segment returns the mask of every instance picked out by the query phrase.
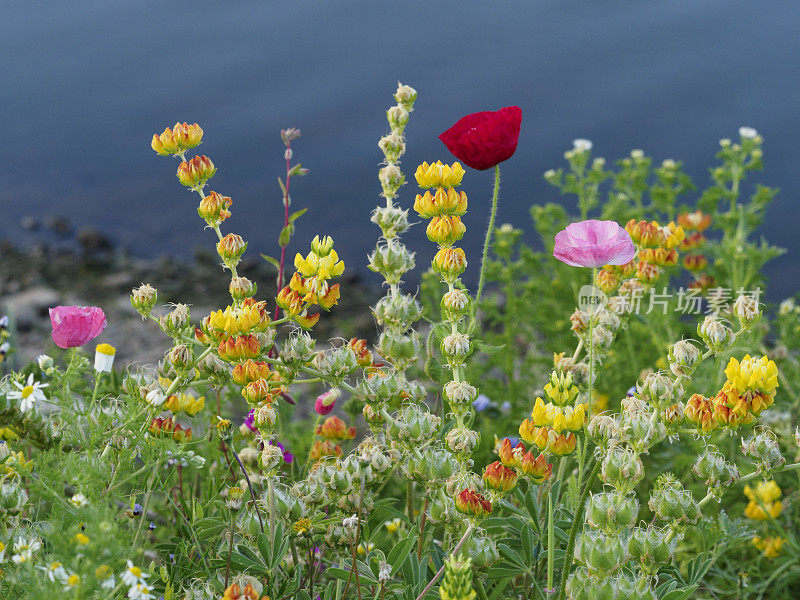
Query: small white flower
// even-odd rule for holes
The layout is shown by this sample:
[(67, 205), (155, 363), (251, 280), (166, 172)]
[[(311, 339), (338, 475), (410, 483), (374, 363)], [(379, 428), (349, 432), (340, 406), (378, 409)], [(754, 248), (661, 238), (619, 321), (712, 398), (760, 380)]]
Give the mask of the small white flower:
[(39, 550), (41, 546), (41, 542), (38, 538), (32, 537), (29, 538), (19, 537), (14, 544), (13, 549), (15, 553), (11, 558), (15, 564), (21, 564), (29, 561), (33, 558), (33, 554)]
[(751, 127), (746, 127), (744, 126), (739, 128), (739, 134), (742, 138), (751, 139), (755, 138), (759, 134), (755, 129)]
[(33, 374), (30, 374), (25, 384), (15, 381), (12, 384), (18, 389), (10, 391), (7, 395), (8, 398), (20, 401), (20, 412), (26, 413), (33, 409), (36, 401), (46, 401), (46, 397), (41, 390), (49, 385), (34, 381)]
[(146, 583), (145, 579), (148, 575), (142, 572), (141, 568), (134, 565), (131, 560), (127, 560), (127, 567), (125, 571), (123, 571), (120, 577), (125, 584), (133, 588), (140, 584), (143, 585)]
[(147, 391), (144, 398), (147, 403), (154, 407), (160, 406), (165, 402), (166, 398), (160, 387), (155, 387), (157, 388)]
[(573, 146), (575, 151), (582, 152), (587, 152), (591, 150), (593, 146), (592, 142), (587, 139), (580, 138), (573, 140)]
[(47, 577), (51, 582), (55, 582), (57, 580), (60, 582), (64, 581), (67, 577), (67, 574), (61, 562), (55, 562), (51, 563), (45, 567), (38, 567), (46, 573)]
[(356, 529), (358, 525), (358, 518), (355, 514), (350, 517), (343, 519), (342, 525), (347, 529)]
[(385, 562), (381, 562), (379, 565), (378, 581), (382, 584), (386, 584), (391, 577), (391, 566)]
[(77, 493), (70, 498), (70, 501), (75, 507), (80, 508), (88, 505), (88, 501), (86, 497), (81, 493)]
[(116, 350), (114, 347), (106, 343), (97, 345), (96, 350), (94, 364), (94, 368), (98, 373), (111, 372), (113, 366)]
[(116, 579), (113, 574), (108, 577), (104, 579), (101, 585), (101, 588), (106, 589), (114, 589), (116, 586)]
[(143, 583), (138, 583), (135, 585), (130, 587), (128, 591), (127, 596), (130, 600), (151, 600), (157, 597), (152, 594), (150, 589)]

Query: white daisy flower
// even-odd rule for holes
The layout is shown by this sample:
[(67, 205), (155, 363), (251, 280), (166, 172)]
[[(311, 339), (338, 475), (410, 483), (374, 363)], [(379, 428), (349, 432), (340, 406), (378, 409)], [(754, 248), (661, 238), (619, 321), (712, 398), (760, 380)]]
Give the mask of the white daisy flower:
[(70, 498), (70, 502), (76, 507), (79, 508), (84, 507), (88, 505), (88, 501), (86, 497), (81, 493), (77, 493)]
[(6, 547), (4, 543), (0, 540), (0, 562), (1, 564), (4, 560), (5, 556), (5, 551)]
[(755, 138), (759, 134), (754, 128), (750, 127), (743, 127), (745, 126), (739, 128), (739, 133), (742, 138), (751, 139)]
[(41, 546), (41, 541), (37, 538), (33, 537), (27, 538), (21, 537), (16, 540), (13, 549), (15, 553), (12, 557), (12, 561), (16, 564), (20, 564), (31, 560), (33, 556), (33, 553), (38, 552)]
[(38, 567), (43, 571), (44, 571), (47, 577), (51, 582), (55, 582), (57, 580), (60, 582), (67, 578), (67, 574), (61, 562), (56, 561), (51, 563), (45, 567)]
[(121, 575), (121, 579), (127, 586), (134, 587), (138, 584), (144, 585), (146, 583), (145, 578), (150, 576), (143, 573), (141, 569), (133, 564), (131, 560), (127, 560), (127, 568)]
[(104, 579), (101, 585), (101, 588), (106, 589), (112, 589), (116, 588), (116, 579), (113, 574), (108, 577)]
[(128, 591), (127, 596), (130, 600), (151, 600), (156, 598), (156, 596), (152, 594), (150, 589), (144, 583), (139, 583), (134, 586), (130, 587)]
[(66, 576), (62, 582), (66, 590), (69, 590), (76, 586), (80, 581), (80, 577), (76, 574), (73, 573)]
[(50, 384), (35, 382), (32, 374), (30, 374), (25, 385), (14, 380), (13, 385), (18, 389), (10, 391), (7, 395), (8, 398), (20, 401), (20, 411), (26, 413), (33, 409), (36, 401), (46, 401), (46, 397), (41, 390)]
[(575, 151), (582, 152), (587, 152), (591, 150), (593, 146), (592, 142), (587, 139), (580, 138), (573, 140), (573, 146)]

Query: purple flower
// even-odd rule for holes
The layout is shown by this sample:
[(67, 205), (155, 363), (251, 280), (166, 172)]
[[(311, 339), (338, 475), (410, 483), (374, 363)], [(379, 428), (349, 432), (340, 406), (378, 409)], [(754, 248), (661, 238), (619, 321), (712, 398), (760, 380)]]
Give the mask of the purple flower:
[(487, 409), (492, 405), (492, 401), (484, 394), (480, 394), (473, 402), (473, 407), (477, 412), (481, 412)]
[(251, 409), (248, 414), (243, 423), (243, 426), (247, 428), (252, 432), (257, 432), (257, 427), (256, 429), (254, 421), (255, 411)]
[(285, 463), (290, 464), (294, 461), (294, 455), (287, 450), (280, 442), (274, 441), (270, 441), (270, 444), (279, 448), (283, 451), (283, 458)]
[(598, 268), (607, 265), (622, 265), (632, 261), (636, 251), (630, 236), (620, 225), (613, 221), (588, 220), (570, 224), (567, 228), (556, 235), (553, 256), (557, 259), (571, 266)]

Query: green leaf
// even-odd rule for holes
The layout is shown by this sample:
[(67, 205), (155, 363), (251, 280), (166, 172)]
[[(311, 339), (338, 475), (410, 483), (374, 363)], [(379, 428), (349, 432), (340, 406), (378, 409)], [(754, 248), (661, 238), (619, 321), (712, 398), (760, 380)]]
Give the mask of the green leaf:
[(416, 528), (412, 528), (409, 536), (397, 542), (389, 553), (387, 561), (390, 566), (391, 564), (391, 575), (394, 576), (400, 569), (413, 548), (417, 538), (416, 532)]
[(689, 600), (692, 596), (698, 587), (699, 586), (695, 584), (690, 586), (679, 589), (673, 590), (664, 595), (660, 600)]
[(308, 209), (304, 208), (294, 212), (288, 218), (289, 223), (292, 223), (301, 216), (306, 213)]
[(278, 241), (279, 245), (283, 248), (288, 246), (291, 236), (294, 232), (294, 226), (290, 223), (281, 230)]
[(270, 256), (264, 254), (260, 254), (261, 257), (266, 261), (273, 265), (276, 269), (276, 270), (280, 270), (280, 264), (278, 260)]

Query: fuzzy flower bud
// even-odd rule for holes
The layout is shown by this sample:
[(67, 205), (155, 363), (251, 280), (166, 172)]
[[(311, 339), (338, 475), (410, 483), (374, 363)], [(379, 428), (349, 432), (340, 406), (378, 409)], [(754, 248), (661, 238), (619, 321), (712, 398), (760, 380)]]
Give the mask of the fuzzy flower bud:
[(192, 354), (189, 348), (183, 344), (179, 344), (170, 349), (167, 354), (167, 359), (178, 372), (188, 369), (192, 360)]
[(613, 531), (631, 528), (636, 522), (639, 510), (639, 505), (634, 495), (623, 495), (611, 492), (603, 492), (591, 496), (586, 507), (586, 521), (592, 528)]
[(433, 271), (441, 275), (446, 282), (453, 282), (466, 270), (467, 262), (465, 252), (460, 248), (448, 247), (450, 248), (442, 248), (438, 250), (432, 261), (432, 267)]
[(449, 381), (444, 387), (444, 395), (452, 407), (455, 406), (470, 406), (477, 396), (477, 389), (465, 381)]
[(230, 294), (233, 300), (240, 301), (250, 297), (254, 296), (257, 290), (257, 286), (256, 283), (251, 281), (245, 277), (238, 276), (232, 278), (229, 287)]
[(758, 471), (766, 477), (769, 473), (781, 469), (785, 463), (785, 459), (782, 455), (779, 445), (774, 433), (769, 430), (765, 430), (754, 434), (751, 438), (746, 439), (742, 439), (742, 453), (756, 460)]
[(236, 264), (244, 253), (247, 247), (247, 243), (237, 234), (230, 233), (225, 236), (218, 242), (216, 247), (219, 255), (226, 265)]
[(712, 315), (708, 315), (702, 324), (698, 325), (698, 334), (710, 350), (717, 354), (722, 351), (731, 346), (735, 340), (735, 336), (732, 330)]
[(634, 489), (644, 476), (644, 468), (638, 453), (628, 447), (612, 446), (602, 461), (600, 478), (606, 483), (613, 486), (621, 492), (628, 492)]
[(743, 330), (748, 330), (760, 320), (761, 316), (761, 312), (758, 301), (754, 296), (740, 295), (733, 304), (733, 311)]
[(171, 130), (168, 126), (161, 135), (154, 134), (152, 140), (151, 147), (159, 156), (180, 155), (202, 143), (203, 129), (196, 123), (190, 125), (185, 122), (183, 123), (177, 122)]
[(407, 85), (402, 84), (398, 81), (398, 87), (394, 97), (397, 102), (407, 111), (409, 112), (413, 111), (413, 106), (417, 97), (417, 91), (413, 88)]
[(471, 347), (470, 340), (468, 336), (459, 332), (455, 332), (446, 336), (441, 343), (441, 349), (444, 355), (448, 357), (449, 361), (458, 364), (463, 363), (464, 358), (469, 354)]
[(387, 119), (392, 130), (398, 130), (401, 132), (405, 127), (409, 118), (409, 112), (400, 105), (391, 107), (387, 111)]
[(142, 284), (141, 286), (132, 290), (131, 297), (131, 304), (135, 310), (140, 313), (143, 317), (147, 317), (151, 312), (157, 301), (157, 290), (149, 284)]
[(467, 488), (459, 492), (455, 497), (455, 505), (458, 511), (469, 516), (477, 518), (482, 518), (488, 516), (492, 511), (492, 503), (479, 493), (473, 490)]
[(696, 501), (690, 491), (684, 489), (682, 484), (672, 475), (668, 473), (660, 477), (656, 482), (648, 504), (651, 511), (655, 513), (656, 517), (660, 520), (673, 523), (690, 524), (697, 523), (702, 515)]
[(457, 457), (467, 458), (472, 454), (480, 439), (480, 435), (478, 432), (464, 428), (454, 428), (449, 431), (445, 437), (445, 443), (448, 449)]
[(671, 372), (677, 376), (682, 376), (688, 379), (693, 374), (699, 362), (701, 354), (698, 348), (691, 342), (687, 340), (681, 340), (668, 347), (668, 360)]

